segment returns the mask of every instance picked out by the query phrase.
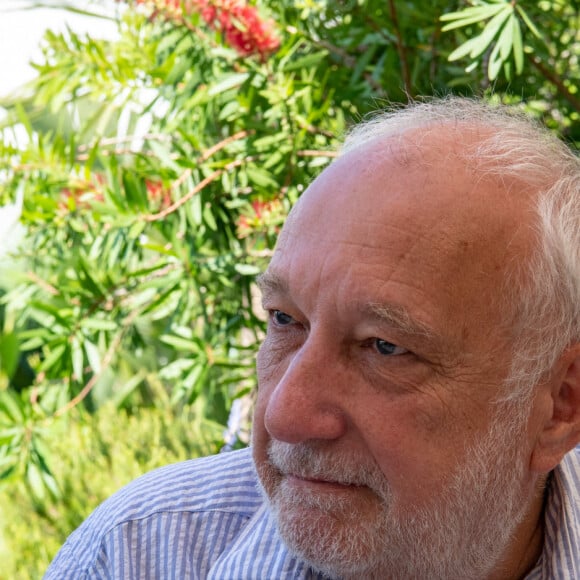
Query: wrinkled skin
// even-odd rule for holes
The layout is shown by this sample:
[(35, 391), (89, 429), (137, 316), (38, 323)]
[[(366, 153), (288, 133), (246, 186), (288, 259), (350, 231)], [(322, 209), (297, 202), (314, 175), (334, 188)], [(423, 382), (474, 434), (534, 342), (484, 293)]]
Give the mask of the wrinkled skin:
[[(534, 244), (529, 227), (531, 194), (509, 195), (497, 181), (471, 173), (457, 154), (468, 137), (454, 131), (407, 136), (404, 141), (373, 142), (343, 156), (317, 178), (294, 209), (285, 226), (269, 268), (261, 281), (264, 306), (270, 316), (268, 332), (258, 357), (259, 396), (254, 421), (253, 452), (260, 479), (289, 545), (317, 568), (334, 575), (350, 575), (336, 552), (345, 551), (359, 561), (350, 574), (355, 577), (410, 578), (412, 568), (394, 568), (413, 558), (419, 559), (417, 546), (397, 545), (398, 557), (381, 559), (391, 541), (365, 542), (349, 553), (366, 526), (375, 535), (387, 528), (395, 529), (400, 523), (417, 521), (437, 515), (436, 525), (459, 530), (455, 555), (440, 556), (470, 567), (468, 553), (487, 519), (491, 541), (485, 556), (490, 566), (465, 569), (465, 578), (520, 578), (535, 563), (541, 547), (541, 471), (533, 467), (534, 447), (550, 411), (546, 396), (535, 400), (515, 436), (489, 436), (495, 425), (503, 435), (507, 425), (498, 423), (496, 402), (508, 372), (512, 336), (498, 295), (513, 260), (525, 260)], [(494, 535), (494, 516), (489, 498), (507, 487), (509, 499), (496, 516), (507, 519), (508, 533)], [(467, 471), (495, 474), (485, 490), (474, 491)], [(307, 530), (329, 531), (336, 545), (316, 544)], [(428, 520), (419, 535), (426, 541), (442, 530), (431, 530)], [(483, 441), (485, 449), (477, 458), (480, 468), (468, 462)], [(432, 578), (449, 574), (444, 562)], [(317, 468), (308, 455), (323, 458)]]

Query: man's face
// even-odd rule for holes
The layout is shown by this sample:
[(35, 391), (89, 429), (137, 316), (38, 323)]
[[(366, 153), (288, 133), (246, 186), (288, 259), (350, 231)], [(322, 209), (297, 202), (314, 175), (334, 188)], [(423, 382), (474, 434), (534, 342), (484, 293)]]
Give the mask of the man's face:
[(525, 493), (529, 493), (525, 467), (530, 444), (521, 425), (516, 439), (504, 437), (505, 425), (497, 421), (494, 402), (506, 377), (510, 355), (510, 340), (497, 296), (513, 255), (524, 255), (529, 242), (518, 226), (526, 219), (524, 207), (508, 199), (495, 184), (470, 174), (453, 154), (451, 143), (445, 156), (437, 146), (423, 147), (370, 144), (339, 159), (313, 183), (287, 222), (269, 268), (261, 282), (264, 306), (270, 315), (268, 333), (258, 356), (259, 395), (254, 421), (253, 450), (258, 473), (284, 540), (296, 553), (329, 574), (389, 578), (450, 577), (460, 573), (485, 574), (482, 562), (493, 565), (522, 515)]

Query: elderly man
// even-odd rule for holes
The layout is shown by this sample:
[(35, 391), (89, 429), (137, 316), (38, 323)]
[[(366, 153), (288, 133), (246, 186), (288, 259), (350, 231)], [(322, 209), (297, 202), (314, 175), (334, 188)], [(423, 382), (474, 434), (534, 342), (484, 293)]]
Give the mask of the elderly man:
[(47, 578), (301, 579), (308, 578), (449, 580), (580, 579), (580, 447), (580, 354), (580, 161), (563, 145), (519, 115), (475, 101), (449, 98), (385, 114), (353, 130), (338, 159), (317, 178), (290, 214), (270, 265), (259, 281), (270, 325), (257, 362), (259, 388), (251, 449), (170, 466), (144, 476), (108, 500), (72, 535), (50, 567)]

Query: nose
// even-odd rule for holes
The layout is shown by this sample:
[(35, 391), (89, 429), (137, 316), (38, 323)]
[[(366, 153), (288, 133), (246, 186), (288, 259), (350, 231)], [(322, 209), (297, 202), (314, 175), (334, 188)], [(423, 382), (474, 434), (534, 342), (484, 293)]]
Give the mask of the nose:
[(270, 377), (271, 384), (266, 386), (268, 398), (264, 415), (264, 425), (272, 438), (294, 444), (310, 440), (322, 439), (327, 440), (338, 439), (345, 433), (347, 426), (347, 418), (339, 398), (344, 391), (340, 383), (345, 380), (344, 372), (341, 373), (337, 361), (325, 354), (323, 350), (307, 340), (295, 354), (281, 375)]

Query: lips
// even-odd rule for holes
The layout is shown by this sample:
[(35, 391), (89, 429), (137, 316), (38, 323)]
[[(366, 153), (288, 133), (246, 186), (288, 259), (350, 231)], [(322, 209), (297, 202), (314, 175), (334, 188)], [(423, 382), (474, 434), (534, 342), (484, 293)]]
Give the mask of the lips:
[(302, 486), (319, 486), (327, 488), (338, 488), (342, 489), (357, 488), (363, 487), (359, 485), (347, 482), (342, 482), (323, 478), (302, 476), (297, 474), (287, 474), (283, 476), (291, 485)]

